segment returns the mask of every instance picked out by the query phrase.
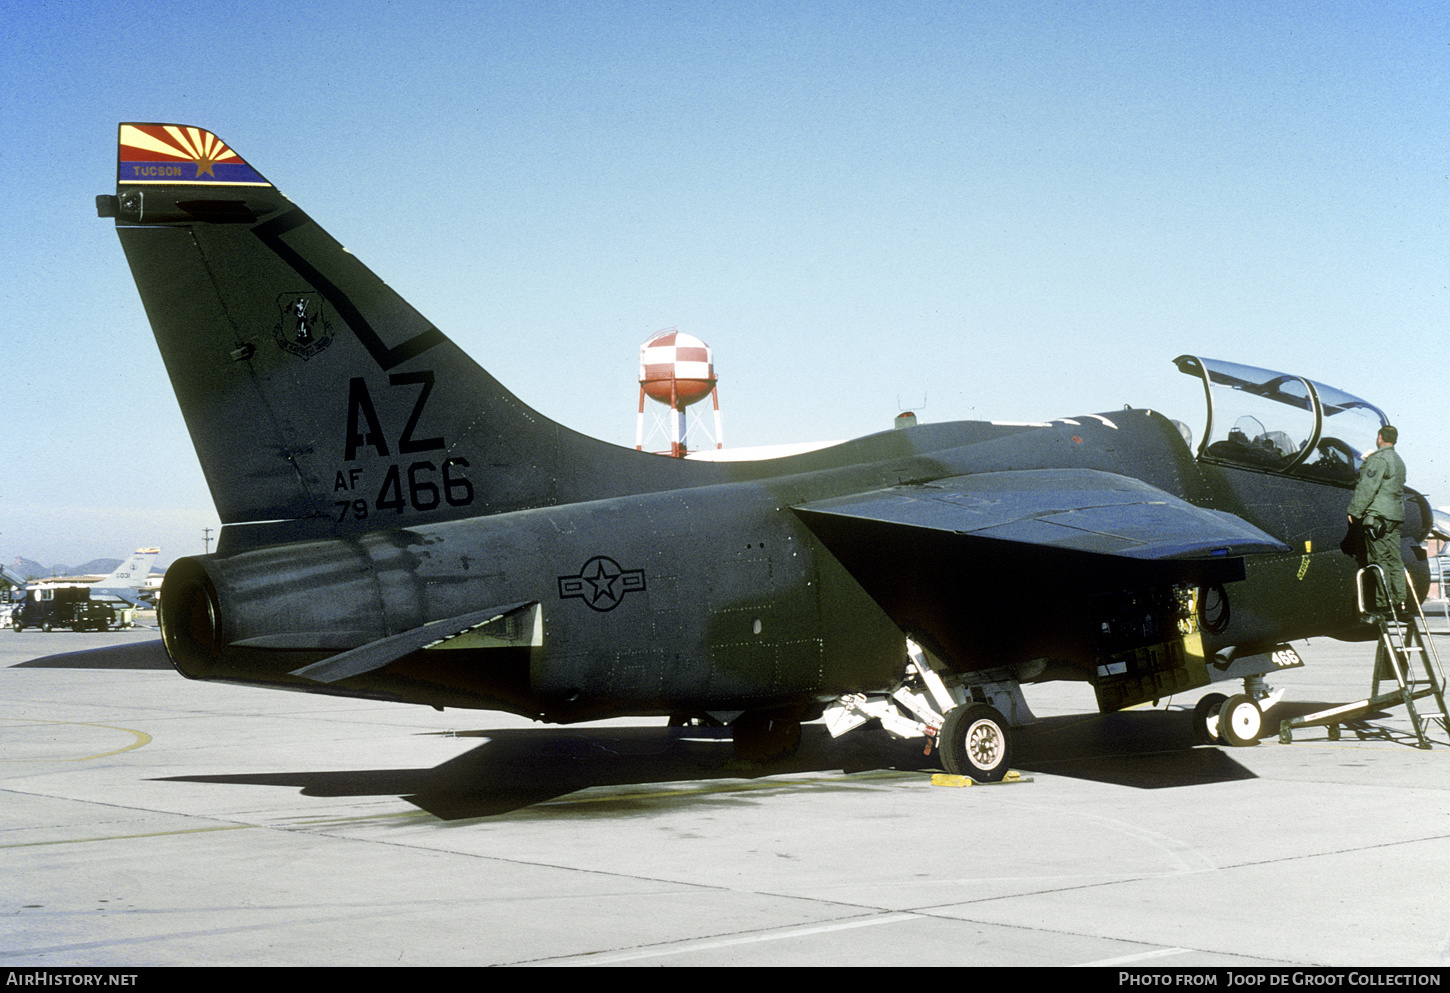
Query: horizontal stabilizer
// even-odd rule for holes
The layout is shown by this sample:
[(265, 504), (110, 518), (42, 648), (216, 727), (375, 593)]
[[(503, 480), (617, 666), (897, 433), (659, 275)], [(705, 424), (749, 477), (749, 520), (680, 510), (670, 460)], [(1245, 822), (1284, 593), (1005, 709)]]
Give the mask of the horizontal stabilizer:
[(949, 478), (930, 483), (895, 487), (803, 505), (794, 509), (809, 524), (823, 516), (854, 521), (863, 529), (886, 525), (986, 539), (1043, 549), (1146, 560), (1214, 558), (1287, 551), (1286, 545), (1234, 515), (1198, 507), (1139, 480), (1097, 470), (1073, 469), (996, 472)]
[[(380, 639), (296, 670), (293, 674), (320, 683), (334, 683), (383, 668), (392, 662), (420, 649), (467, 647), (497, 647), (534, 644), (538, 639), (538, 610), (534, 610), (533, 621), (522, 634), (508, 634), (517, 626), (506, 623), (512, 618), (538, 605), (533, 602), (522, 602), (490, 608), (427, 624), (399, 634)], [(490, 625), (502, 629), (495, 633)]]

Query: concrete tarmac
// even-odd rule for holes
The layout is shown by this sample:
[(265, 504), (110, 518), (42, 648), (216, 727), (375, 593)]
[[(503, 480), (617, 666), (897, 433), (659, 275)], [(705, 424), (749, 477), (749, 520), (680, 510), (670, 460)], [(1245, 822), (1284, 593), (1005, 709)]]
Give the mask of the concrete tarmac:
[[(728, 736), (647, 719), (558, 728), (491, 712), (447, 711), (192, 682), (171, 672), (154, 629), (97, 634), (0, 630), (0, 963), (8, 967), (222, 965), (890, 965), (1170, 967), (1445, 966), (1450, 957), (1450, 743), (1437, 725), (1434, 749), (1417, 748), (1403, 706), (1367, 718), (1332, 742), (1321, 727), (1280, 745), (1272, 719), (1256, 747), (1195, 746), (1190, 720), (1196, 693), (1122, 714), (1097, 715), (1089, 687), (1063, 683), (1025, 689), (1040, 723), (1018, 732), (1014, 765), (1030, 782), (965, 789), (931, 785), (936, 765), (915, 746), (865, 728), (833, 741), (820, 724), (807, 725), (800, 753), (788, 763), (760, 766), (735, 761)], [(1308, 665), (1270, 681), (1289, 690), (1274, 719), (1367, 696), (1374, 645), (1317, 640), (1295, 644)]]

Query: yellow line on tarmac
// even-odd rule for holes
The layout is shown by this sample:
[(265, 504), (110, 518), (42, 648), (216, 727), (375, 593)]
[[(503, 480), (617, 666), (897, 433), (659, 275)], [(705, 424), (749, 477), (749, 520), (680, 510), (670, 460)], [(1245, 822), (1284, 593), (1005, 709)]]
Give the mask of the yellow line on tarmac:
[[(504, 813), (511, 814), (547, 807), (688, 797), (698, 797), (810, 785), (822, 781), (815, 778), (796, 777), (788, 779), (765, 778), (739, 783), (622, 793), (590, 792), (607, 788), (607, 785), (583, 787), (576, 792), (536, 802)], [(306, 830), (393, 819), (443, 818), (426, 810), (412, 810), (337, 817), (308, 818), (285, 824), (267, 825), (282, 830)], [(928, 777), (911, 775), (890, 770), (882, 770), (875, 773), (852, 774), (850, 780), (832, 779), (831, 783), (850, 785), (872, 781), (901, 780), (928, 782)], [(503, 814), (481, 814), (459, 818), (462, 820), (491, 820)]]
[(104, 836), (4, 844), (0, 844), (0, 849), (10, 849), (15, 848), (123, 840), (132, 840), (148, 838), (260, 828), (264, 825), (241, 824), (243, 825), (228, 825), (123, 835)]
[[(679, 797), (756, 791), (766, 789), (809, 785), (822, 781), (816, 777), (771, 778), (763, 777), (749, 782), (721, 785), (708, 785), (693, 787), (624, 793), (602, 793), (586, 796), (567, 795), (551, 800), (541, 801), (533, 806), (541, 806)], [(875, 773), (856, 774), (849, 779), (830, 779), (833, 785), (849, 785), (871, 780), (904, 779), (927, 781), (929, 777), (919, 777), (892, 771), (882, 771)]]
[[(545, 807), (728, 794), (777, 788), (803, 786), (821, 782), (816, 778), (795, 777), (791, 778), (768, 778), (710, 786), (711, 780), (700, 786), (619, 793), (591, 792), (606, 789), (609, 784), (582, 787), (574, 792), (539, 801), (507, 812), (518, 813)], [(311, 818), (285, 824), (269, 825), (281, 829), (307, 829), (386, 819), (439, 817), (425, 809), (335, 817)], [(929, 778), (888, 770), (882, 770), (875, 773), (852, 774), (850, 780), (832, 779), (832, 783), (838, 785), (884, 780), (905, 780), (926, 782)], [(459, 818), (465, 820), (488, 820), (500, 816), (495, 813)]]
[(10, 718), (3, 718), (3, 720), (34, 725), (56, 725), (89, 727), (120, 731), (134, 736), (137, 740), (131, 744), (119, 749), (93, 755), (70, 759), (58, 758), (38, 758), (0, 759), (1, 762), (68, 761), (78, 762), (92, 760), (117, 754), (144, 746), (152, 741), (152, 737), (147, 733), (127, 728), (81, 722), (47, 721)]

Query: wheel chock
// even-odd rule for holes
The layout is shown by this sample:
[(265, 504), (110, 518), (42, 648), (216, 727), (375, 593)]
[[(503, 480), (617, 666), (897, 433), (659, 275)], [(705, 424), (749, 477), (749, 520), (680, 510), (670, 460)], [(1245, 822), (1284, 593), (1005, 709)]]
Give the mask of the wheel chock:
[(979, 782), (967, 776), (942, 773), (933, 774), (931, 781), (932, 786), (961, 787), (1007, 785), (1018, 783), (1030, 783), (1034, 780), (1030, 777), (1025, 777), (1015, 771), (1009, 771), (1000, 782), (992, 783)]

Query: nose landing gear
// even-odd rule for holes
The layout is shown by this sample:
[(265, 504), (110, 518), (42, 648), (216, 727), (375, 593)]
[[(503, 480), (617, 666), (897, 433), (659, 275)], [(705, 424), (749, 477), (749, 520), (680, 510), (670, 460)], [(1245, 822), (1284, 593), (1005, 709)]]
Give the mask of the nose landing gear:
[(1007, 721), (999, 711), (989, 705), (972, 703), (957, 707), (947, 713), (937, 738), (943, 768), (949, 773), (966, 776), (978, 782), (999, 782), (1009, 770), (1012, 756), (1012, 744)]

